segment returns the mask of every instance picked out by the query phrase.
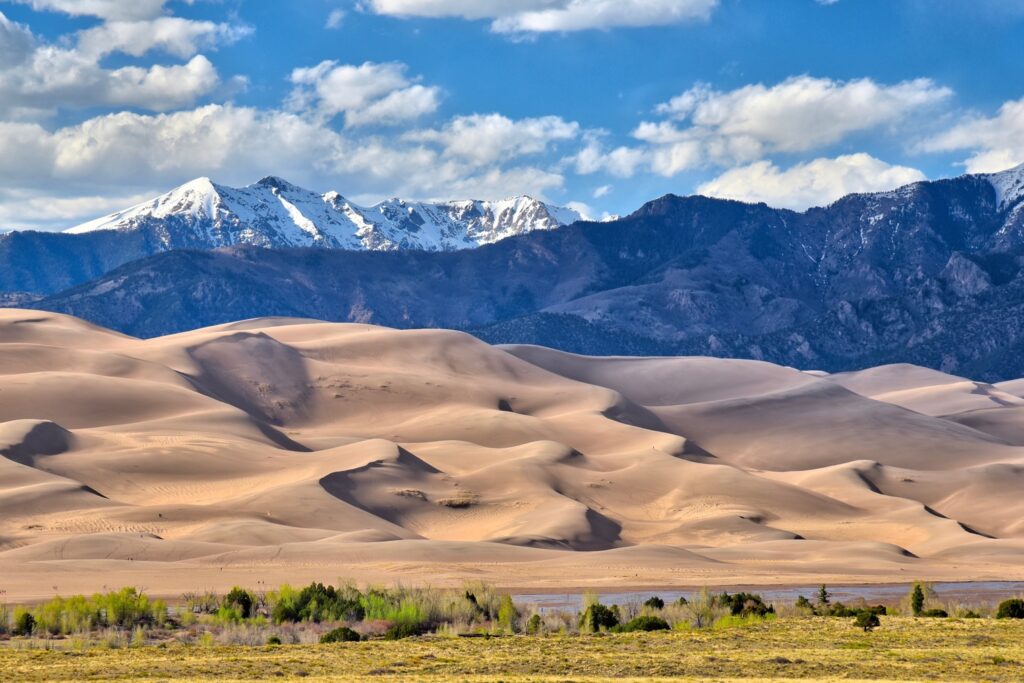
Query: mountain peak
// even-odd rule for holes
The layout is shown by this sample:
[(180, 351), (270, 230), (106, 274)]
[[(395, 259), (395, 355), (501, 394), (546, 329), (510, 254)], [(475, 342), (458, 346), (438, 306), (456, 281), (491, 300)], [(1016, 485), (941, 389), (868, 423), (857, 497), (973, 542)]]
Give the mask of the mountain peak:
[(430, 251), (445, 251), (471, 248), (535, 230), (550, 230), (581, 219), (576, 211), (546, 204), (525, 196), (494, 202), (472, 200), (434, 203), (411, 202), (395, 198), (368, 208), (352, 204), (335, 191), (320, 195), (297, 186), (277, 176), (267, 176), (244, 188), (222, 186), (205, 177), (194, 179), (157, 198), (76, 227), (67, 232), (80, 233), (108, 230), (125, 231), (152, 230), (165, 249), (188, 247), (214, 248), (243, 244), (265, 247), (298, 247), (309, 246), (361, 250), (420, 249)]
[(1000, 172), (979, 175), (987, 180), (993, 187), (996, 193), (996, 204), (999, 209), (1004, 209), (1017, 202), (1024, 196), (1024, 163), (1018, 165)]

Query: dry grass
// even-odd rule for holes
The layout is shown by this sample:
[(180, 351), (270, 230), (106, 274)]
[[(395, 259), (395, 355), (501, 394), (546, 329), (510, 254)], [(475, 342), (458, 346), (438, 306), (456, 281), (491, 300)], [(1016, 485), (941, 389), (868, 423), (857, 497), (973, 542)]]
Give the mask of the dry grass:
[(764, 679), (961, 681), (965, 680), (1020, 681), (1024, 675), (1024, 621), (883, 618), (882, 629), (868, 634), (855, 630), (850, 619), (785, 618), (746, 627), (710, 631), (590, 636), (521, 636), (473, 639), (432, 637), (393, 642), (377, 641), (331, 645), (260, 646), (173, 645), (121, 649), (83, 648), (41, 650), (20, 647), (15, 640), (0, 649), (0, 679), (21, 681), (122, 680), (224, 681), (265, 679), (346, 680), (576, 681), (681, 679), (754, 681)]

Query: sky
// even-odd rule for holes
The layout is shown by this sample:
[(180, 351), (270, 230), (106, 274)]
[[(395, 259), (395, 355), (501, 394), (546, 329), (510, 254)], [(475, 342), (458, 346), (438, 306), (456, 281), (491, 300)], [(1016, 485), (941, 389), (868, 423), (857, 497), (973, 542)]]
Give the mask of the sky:
[(661, 194), (706, 194), (799, 209), (828, 203), (850, 192), (885, 190), (917, 180), (1003, 170), (1024, 161), (1024, 1), (1004, 0), (289, 0), (0, 0), (0, 227), (58, 230), (145, 200), (199, 176), (237, 187), (271, 174), (316, 191), (334, 190), (363, 205), (396, 196), (408, 199), (494, 199), (523, 194), (575, 208), (592, 218), (628, 213)]

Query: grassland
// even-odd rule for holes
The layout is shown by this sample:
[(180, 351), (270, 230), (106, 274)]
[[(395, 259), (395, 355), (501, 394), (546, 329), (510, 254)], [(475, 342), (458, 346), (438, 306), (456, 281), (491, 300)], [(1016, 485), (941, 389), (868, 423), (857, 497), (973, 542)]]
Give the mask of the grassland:
[(870, 634), (854, 629), (851, 618), (785, 617), (742, 627), (683, 632), (578, 635), (508, 636), (470, 638), (431, 636), (394, 641), (379, 640), (328, 645), (227, 646), (173, 643), (114, 649), (87, 647), (71, 639), (51, 641), (48, 649), (11, 641), (0, 647), (0, 679), (15, 681), (226, 681), (262, 679), (356, 681), (577, 681), (684, 679), (695, 680), (816, 680), (1019, 681), (1024, 679), (1024, 621), (984, 619), (920, 619), (909, 617), (882, 617), (882, 627)]

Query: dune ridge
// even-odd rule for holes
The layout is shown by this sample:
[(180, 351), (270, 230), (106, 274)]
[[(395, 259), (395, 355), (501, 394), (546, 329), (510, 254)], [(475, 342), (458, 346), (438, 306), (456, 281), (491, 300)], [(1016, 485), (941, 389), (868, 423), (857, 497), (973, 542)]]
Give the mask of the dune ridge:
[(0, 309), (0, 591), (27, 598), (134, 584), (158, 593), (315, 579), (450, 584), (472, 579), (531, 589), (719, 584), (1024, 578), (1024, 403), (1017, 382), (990, 385), (905, 364), (831, 376), (753, 361), (706, 358), (591, 358), (530, 346), (492, 347), (464, 333), (286, 319), (250, 320), (146, 340), (133, 339), (57, 313)]

